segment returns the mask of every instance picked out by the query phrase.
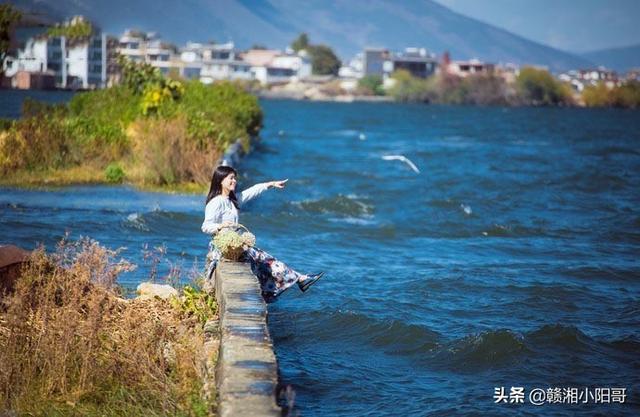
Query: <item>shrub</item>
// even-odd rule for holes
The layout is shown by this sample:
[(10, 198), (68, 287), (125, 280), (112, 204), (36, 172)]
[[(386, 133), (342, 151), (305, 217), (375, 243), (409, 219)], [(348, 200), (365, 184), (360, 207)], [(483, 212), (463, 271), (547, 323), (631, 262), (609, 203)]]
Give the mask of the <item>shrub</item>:
[(640, 107), (640, 82), (636, 81), (628, 81), (627, 83), (612, 88), (608, 88), (605, 83), (601, 82), (594, 86), (588, 86), (583, 90), (582, 97), (586, 106), (591, 107), (611, 107), (634, 108)]
[(106, 167), (105, 172), (105, 177), (108, 183), (121, 183), (125, 177), (125, 173), (123, 169), (119, 164), (115, 163), (111, 163)]
[(39, 117), (31, 117), (16, 122), (13, 127), (3, 133), (0, 139), (0, 173), (6, 176), (11, 170), (21, 169), (34, 170), (38, 169), (59, 168), (78, 163), (81, 159), (78, 148), (70, 136), (62, 120), (54, 114), (46, 114)]
[(525, 104), (538, 105), (572, 104), (571, 88), (565, 84), (555, 79), (548, 71), (530, 67), (526, 67), (521, 69), (516, 81), (516, 88), (521, 99)]
[(381, 76), (377, 75), (367, 75), (358, 80), (358, 86), (357, 93), (365, 95), (384, 95), (385, 93), (383, 86), (383, 80)]
[(210, 179), (211, 169), (220, 155), (218, 148), (212, 144), (200, 143), (189, 136), (185, 117), (181, 116), (171, 120), (157, 119), (141, 119), (133, 123), (129, 131), (133, 145), (134, 164), (141, 166), (144, 171), (144, 178), (149, 182), (156, 185), (170, 185), (182, 182), (192, 182), (205, 185)]
[(437, 92), (432, 79), (423, 79), (411, 76), (411, 73), (405, 70), (398, 70), (392, 74), (392, 78), (395, 80), (395, 84), (387, 91), (396, 101), (407, 102), (431, 102), (437, 100)]
[(119, 274), (133, 266), (117, 258), (118, 254), (86, 238), (74, 244), (62, 243), (54, 255), (46, 255), (42, 249), (36, 250), (26, 264), (12, 294), (1, 299), (0, 314), (0, 409), (19, 415), (206, 415), (206, 404), (200, 399), (201, 375), (198, 359), (203, 341), (203, 333), (199, 317), (190, 318), (164, 300), (124, 300), (117, 297), (116, 281)]
[(212, 142), (219, 150), (223, 151), (232, 143), (239, 139), (243, 139), (247, 151), (250, 137), (258, 133), (262, 125), (262, 113), (257, 98), (246, 93), (243, 89), (241, 84), (225, 81), (208, 86), (196, 81), (186, 83), (184, 96), (178, 105), (179, 111), (187, 115), (189, 137), (199, 141), (201, 147), (209, 146)]
[[(143, 178), (156, 185), (176, 184), (183, 181), (206, 185), (210, 179), (210, 171), (218, 156), (232, 143), (240, 139), (248, 152), (251, 138), (258, 133), (262, 125), (262, 113), (257, 98), (245, 92), (246, 85), (232, 82), (222, 82), (207, 86), (197, 81), (186, 83), (162, 77), (157, 69), (123, 60), (124, 83), (119, 86), (75, 95), (68, 105), (51, 105), (26, 99), (23, 108), (24, 118), (11, 124), (0, 136), (0, 174), (5, 175), (14, 170), (39, 171), (65, 169), (81, 164), (98, 170), (111, 162), (123, 162), (131, 181)], [(107, 169), (104, 174), (105, 181), (121, 182), (122, 178), (114, 169)], [(135, 175), (142, 171), (144, 175)]]
[(506, 105), (515, 101), (515, 91), (512, 90), (503, 79), (492, 74), (485, 75), (481, 74), (468, 76), (465, 80), (467, 88), (465, 103), (477, 105)]
[(13, 126), (14, 122), (14, 120), (12, 119), (4, 118), (0, 118), (0, 131), (2, 131), (7, 130)]

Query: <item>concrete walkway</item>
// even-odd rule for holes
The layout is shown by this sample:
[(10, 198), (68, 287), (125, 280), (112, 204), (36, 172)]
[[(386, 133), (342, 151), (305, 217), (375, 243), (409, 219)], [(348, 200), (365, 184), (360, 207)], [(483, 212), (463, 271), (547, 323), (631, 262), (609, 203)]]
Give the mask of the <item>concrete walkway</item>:
[(267, 307), (261, 295), (258, 281), (251, 271), (249, 264), (225, 261), (221, 261), (216, 268), (215, 277), (215, 289), (219, 312), (220, 347), (216, 373), (216, 381), (218, 397), (218, 413), (220, 417), (241, 416), (281, 416), (281, 409), (276, 405), (277, 373), (277, 364), (272, 342), (267, 326)]

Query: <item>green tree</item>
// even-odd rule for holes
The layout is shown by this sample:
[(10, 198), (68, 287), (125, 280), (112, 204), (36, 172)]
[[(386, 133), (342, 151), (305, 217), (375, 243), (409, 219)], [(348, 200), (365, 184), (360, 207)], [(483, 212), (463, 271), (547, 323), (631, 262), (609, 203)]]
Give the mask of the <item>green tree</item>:
[(0, 76), (4, 75), (3, 64), (11, 48), (11, 27), (20, 20), (22, 16), (21, 12), (9, 4), (0, 4)]
[(617, 107), (632, 108), (636, 108), (640, 107), (640, 82), (632, 80), (618, 87), (614, 88), (613, 101), (613, 105)]
[(93, 33), (94, 29), (91, 23), (83, 20), (78, 21), (67, 25), (65, 24), (59, 24), (55, 26), (48, 29), (47, 34), (52, 37), (64, 36), (71, 41), (81, 41), (86, 39), (90, 37)]
[(550, 105), (567, 104), (571, 102), (571, 90), (562, 83), (554, 78), (548, 71), (530, 67), (526, 67), (521, 69), (516, 81), (516, 89), (521, 98), (526, 104), (539, 105)]
[(636, 81), (629, 81), (622, 85), (609, 88), (603, 81), (594, 86), (587, 86), (582, 93), (582, 97), (584, 102), (587, 107), (609, 107), (636, 108), (640, 107), (640, 82)]
[(309, 39), (307, 34), (306, 33), (302, 33), (292, 42), (291, 47), (295, 52), (306, 49), (309, 47)]
[(337, 75), (339, 69), (341, 65), (341, 63), (331, 48), (325, 45), (310, 45), (307, 49), (311, 58), (312, 69), (312, 73), (316, 75)]
[(397, 70), (392, 74), (392, 78), (395, 80), (395, 84), (388, 90), (389, 94), (397, 101), (406, 102), (432, 102), (437, 101), (438, 95), (433, 79), (423, 79), (412, 76), (410, 72), (406, 70)]

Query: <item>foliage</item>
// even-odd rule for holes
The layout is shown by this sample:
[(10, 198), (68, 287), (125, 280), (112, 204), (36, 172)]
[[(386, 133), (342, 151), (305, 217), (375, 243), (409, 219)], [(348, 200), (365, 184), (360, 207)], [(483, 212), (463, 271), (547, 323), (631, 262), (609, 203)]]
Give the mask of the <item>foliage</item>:
[(431, 102), (435, 100), (437, 96), (434, 85), (430, 80), (413, 77), (409, 71), (405, 70), (398, 70), (391, 75), (395, 83), (389, 90), (388, 92), (396, 101), (405, 102)]
[(83, 40), (90, 37), (93, 33), (94, 29), (90, 23), (84, 20), (78, 20), (68, 24), (59, 24), (48, 29), (47, 35), (51, 37), (58, 37), (63, 36), (72, 41)]
[(262, 112), (256, 97), (246, 93), (240, 83), (224, 81), (208, 86), (196, 81), (186, 83), (185, 95), (177, 108), (188, 117), (188, 129), (189, 137), (198, 141), (200, 146), (204, 148), (212, 144), (219, 149), (223, 150), (232, 143), (239, 139), (243, 140), (244, 148), (248, 150), (250, 137), (256, 135), (262, 126)]
[(385, 93), (383, 86), (383, 80), (381, 76), (377, 75), (367, 75), (358, 80), (358, 93), (366, 95), (384, 95)]
[(80, 153), (78, 148), (70, 138), (69, 132), (60, 116), (53, 112), (38, 116), (33, 116), (19, 121), (7, 130), (0, 133), (0, 175), (10, 175), (16, 170), (23, 169), (32, 170), (37, 169), (58, 168), (77, 163), (80, 158)]
[(309, 39), (307, 34), (306, 33), (302, 33), (291, 43), (291, 48), (296, 52), (307, 49), (309, 46)]
[(211, 170), (217, 159), (230, 144), (239, 139), (248, 151), (251, 138), (258, 133), (262, 125), (262, 113), (257, 98), (245, 92), (247, 85), (231, 82), (222, 82), (207, 86), (197, 81), (183, 82), (164, 78), (157, 70), (146, 65), (122, 61), (123, 84), (106, 89), (76, 94), (68, 105), (52, 105), (26, 99), (23, 108), (23, 119), (6, 124), (6, 129), (0, 133), (0, 177), (5, 183), (9, 173), (15, 178), (25, 178), (25, 173), (16, 170), (31, 172), (33, 179), (46, 178), (45, 171), (58, 179), (60, 172), (67, 172), (78, 178), (75, 167), (80, 166), (93, 173), (87, 180), (122, 181), (113, 169), (108, 169), (108, 164), (117, 163), (132, 183), (156, 186), (195, 184), (206, 185), (210, 180)]
[(173, 119), (151, 118), (137, 120), (128, 128), (128, 136), (132, 145), (131, 163), (138, 171), (139, 178), (144, 184), (161, 185), (173, 185), (185, 182), (205, 184), (210, 180), (211, 170), (221, 153), (215, 146), (208, 146), (201, 148), (198, 142), (189, 137), (186, 117), (182, 115)]
[(572, 100), (570, 87), (555, 79), (548, 71), (530, 67), (526, 67), (521, 69), (516, 81), (516, 88), (520, 97), (525, 104), (536, 105), (548, 105), (571, 104)]
[(331, 48), (325, 45), (310, 45), (307, 49), (311, 59), (312, 69), (312, 73), (318, 75), (337, 75), (340, 67), (341, 63)]
[(125, 177), (125, 173), (123, 169), (119, 164), (115, 163), (111, 163), (106, 167), (105, 172), (105, 177), (108, 183), (121, 183)]
[(387, 92), (398, 101), (422, 102), (463, 105), (501, 105), (518, 104), (518, 99), (514, 90), (501, 78), (492, 74), (474, 74), (464, 78), (448, 74), (440, 74), (424, 79), (415, 77), (405, 70), (401, 70), (392, 74), (396, 84)]
[(135, 94), (138, 95), (142, 94), (149, 84), (159, 84), (164, 80), (158, 68), (154, 67), (150, 64), (146, 63), (137, 63), (121, 55), (118, 58), (118, 64), (122, 72), (123, 82), (126, 87)]
[(0, 78), (4, 73), (4, 66), (3, 64), (11, 48), (11, 29), (13, 25), (20, 21), (22, 17), (22, 13), (9, 3), (0, 4)]
[(12, 127), (14, 123), (14, 121), (13, 119), (5, 118), (0, 118), (0, 132), (4, 130), (6, 130)]
[(507, 105), (516, 102), (515, 93), (506, 83), (503, 79), (492, 74), (474, 74), (464, 79), (460, 94), (463, 104), (480, 105)]
[(40, 117), (53, 116), (64, 117), (67, 113), (67, 107), (63, 104), (52, 104), (35, 100), (30, 97), (26, 97), (22, 104), (21, 111), (24, 118), (35, 117)]
[(122, 86), (117, 86), (110, 89), (76, 94), (69, 103), (69, 115), (65, 119), (65, 123), (68, 128), (73, 139), (82, 148), (85, 161), (94, 161), (103, 164), (119, 159), (129, 151), (129, 144), (126, 135), (126, 127), (139, 116), (140, 98), (136, 96), (130, 91)]
[[(130, 270), (134, 266), (118, 258), (118, 252), (109, 250), (88, 239), (82, 239), (76, 243), (62, 242), (55, 254), (47, 255), (42, 248), (35, 251), (25, 265), (13, 292), (0, 300), (0, 408), (13, 415), (123, 415), (146, 416), (175, 415), (182, 416), (207, 415), (207, 403), (200, 399), (201, 371), (198, 361), (203, 343), (203, 331), (198, 317), (191, 318), (165, 300), (124, 300), (118, 297), (117, 276), (124, 271)], [(208, 314), (215, 314), (210, 307)]]
[(594, 86), (589, 86), (584, 89), (582, 97), (586, 106), (591, 107), (609, 107), (636, 108), (640, 107), (640, 82), (633, 80), (612, 88), (608, 88), (605, 83), (601, 82)]
[(147, 83), (142, 95), (142, 114), (146, 116), (152, 114), (157, 114), (163, 109), (167, 108), (167, 104), (180, 99), (180, 98), (184, 92), (184, 87), (180, 81), (163, 79), (161, 82), (155, 83)]
[(188, 317), (194, 317), (203, 325), (211, 318), (215, 316), (217, 311), (217, 304), (214, 295), (206, 291), (188, 285), (183, 288), (182, 297), (172, 299), (173, 306), (184, 315)]

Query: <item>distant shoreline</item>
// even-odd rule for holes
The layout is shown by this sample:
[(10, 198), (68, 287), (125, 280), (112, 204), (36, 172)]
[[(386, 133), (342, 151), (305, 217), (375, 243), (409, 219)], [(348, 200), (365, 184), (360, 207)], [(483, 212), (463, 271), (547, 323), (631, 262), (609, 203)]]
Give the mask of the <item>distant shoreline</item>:
[(345, 103), (356, 102), (396, 102), (391, 96), (367, 96), (347, 94), (333, 95), (306, 95), (302, 92), (289, 92), (264, 90), (257, 93), (258, 98), (263, 99), (281, 99), (307, 101), (332, 102), (341, 102)]

